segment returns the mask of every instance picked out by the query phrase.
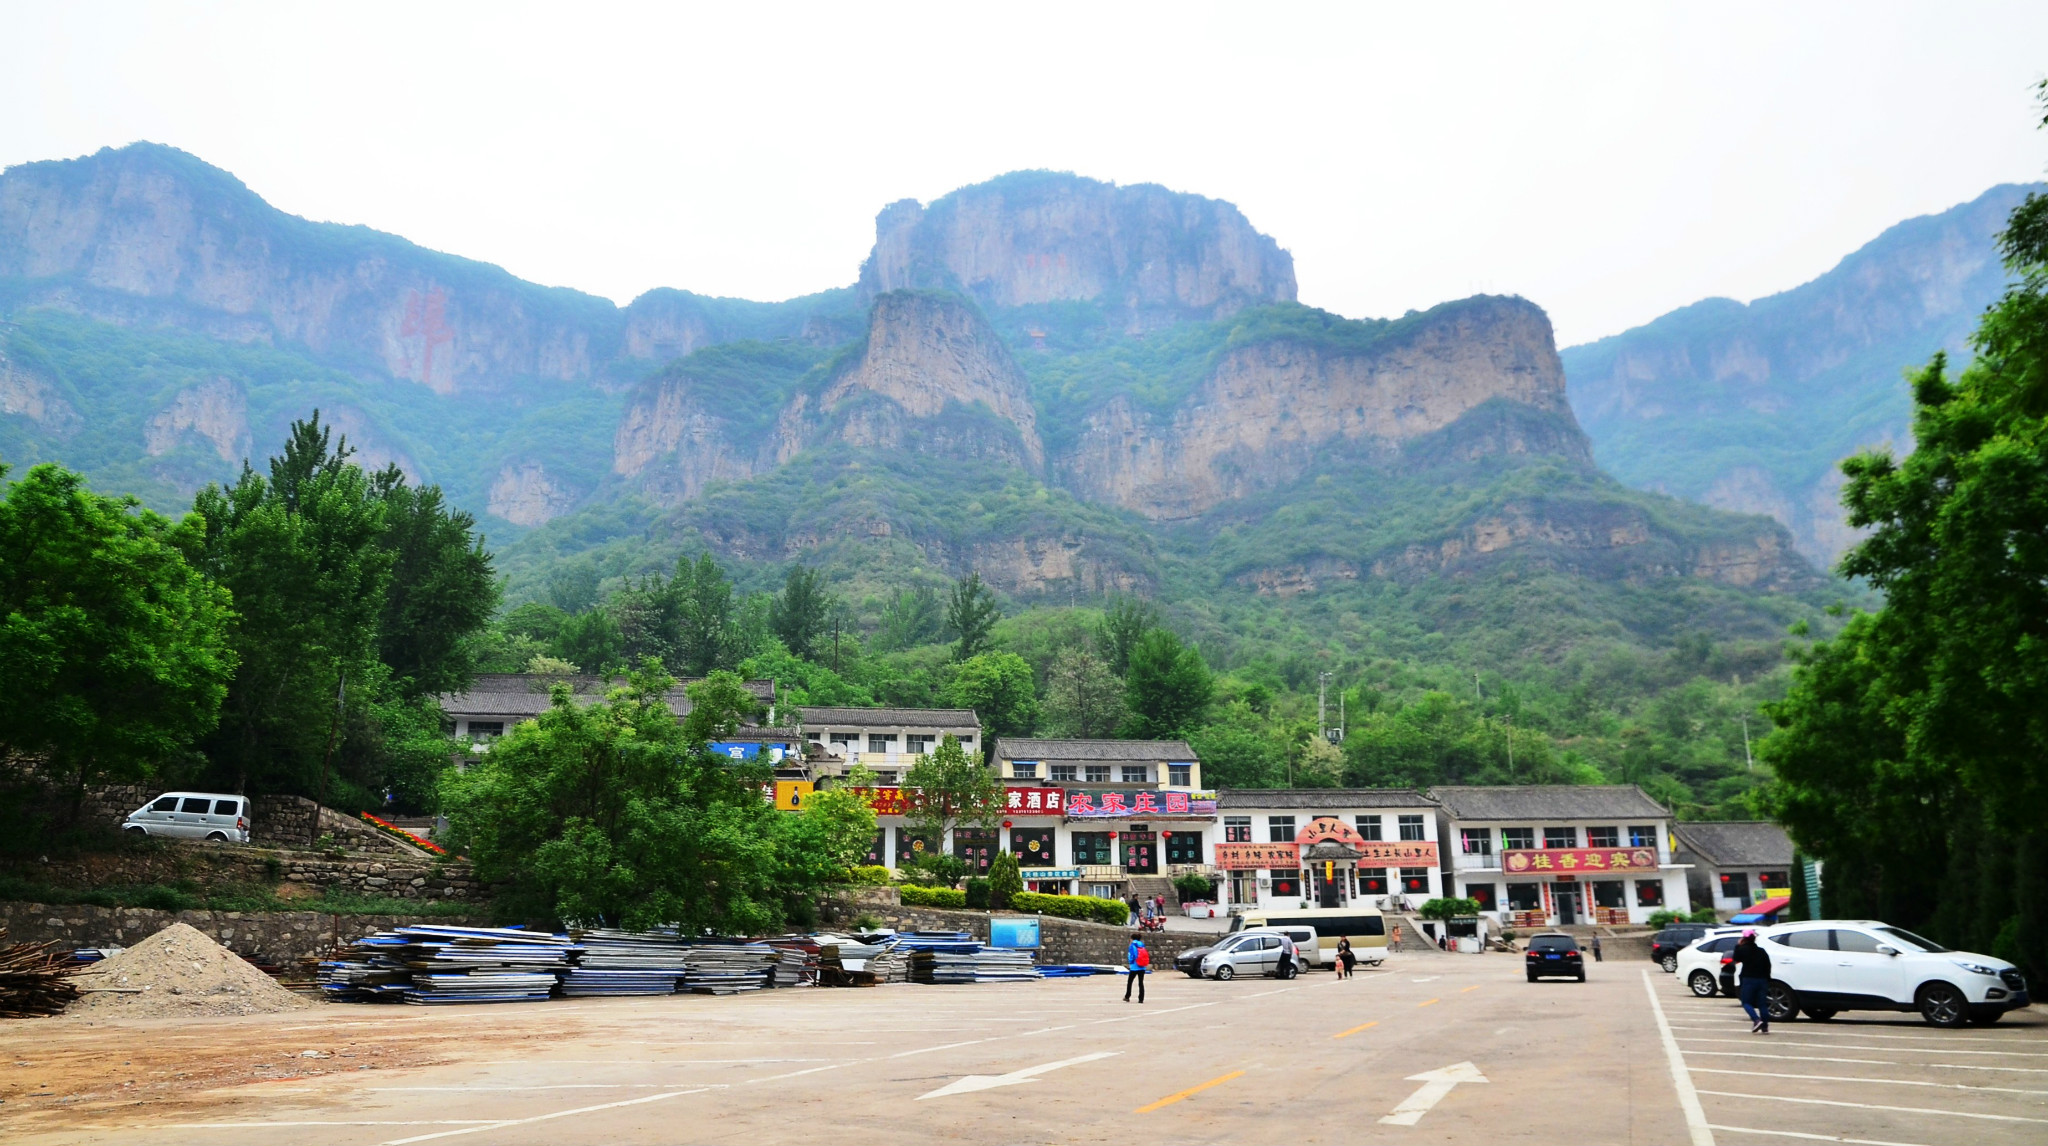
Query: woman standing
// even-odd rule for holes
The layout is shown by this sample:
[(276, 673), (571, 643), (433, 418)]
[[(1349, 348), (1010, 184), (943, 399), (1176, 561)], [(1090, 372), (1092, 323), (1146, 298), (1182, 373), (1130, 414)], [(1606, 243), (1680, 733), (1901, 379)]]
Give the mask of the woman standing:
[(1752, 1020), (1752, 1034), (1769, 1034), (1768, 992), (1771, 965), (1769, 956), (1757, 941), (1755, 929), (1744, 931), (1731, 956), (1739, 971), (1739, 996), (1743, 1009)]
[(1351, 978), (1356, 961), (1356, 957), (1347, 935), (1346, 937), (1341, 937), (1337, 949), (1340, 978)]

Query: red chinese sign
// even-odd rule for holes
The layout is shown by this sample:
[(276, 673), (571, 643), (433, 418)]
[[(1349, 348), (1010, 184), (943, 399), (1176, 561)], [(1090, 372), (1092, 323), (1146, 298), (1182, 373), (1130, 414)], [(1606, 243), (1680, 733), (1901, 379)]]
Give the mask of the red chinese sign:
[(1598, 849), (1541, 849), (1509, 850), (1502, 853), (1503, 869), (1509, 873), (1561, 873), (1654, 870), (1658, 867), (1657, 851), (1652, 848), (1602, 848)]
[(1435, 866), (1439, 863), (1437, 844), (1432, 841), (1367, 841), (1353, 846), (1360, 852), (1360, 862), (1406, 867)]
[(1354, 848), (1366, 846), (1367, 842), (1353, 827), (1334, 817), (1315, 817), (1297, 836), (1296, 842), (1304, 847), (1327, 841), (1335, 841)]
[(879, 788), (856, 788), (848, 790), (867, 799), (870, 806), (877, 816), (902, 815), (907, 814), (909, 802), (903, 789), (896, 787), (881, 787)]
[(1227, 870), (1278, 869), (1299, 869), (1299, 845), (1294, 842), (1264, 843), (1240, 843), (1218, 843), (1214, 845), (1215, 866)]
[(1010, 814), (1027, 815), (1041, 814), (1055, 816), (1061, 815), (1065, 806), (1065, 792), (1060, 788), (1010, 787), (1005, 790), (1005, 812)]
[(1169, 817), (1212, 818), (1216, 811), (1216, 796), (1212, 792), (1080, 790), (1066, 791), (1065, 815), (1069, 819), (1108, 819), (1134, 817)]

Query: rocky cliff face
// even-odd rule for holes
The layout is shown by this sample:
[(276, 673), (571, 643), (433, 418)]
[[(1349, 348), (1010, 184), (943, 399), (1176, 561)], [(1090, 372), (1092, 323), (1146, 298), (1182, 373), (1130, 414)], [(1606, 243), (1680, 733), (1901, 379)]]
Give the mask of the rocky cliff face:
[[(1166, 415), (1147, 415), (1129, 398), (1119, 398), (1087, 416), (1075, 453), (1058, 467), (1067, 485), (1083, 496), (1165, 520), (1193, 518), (1231, 499), (1287, 484), (1333, 450), (1385, 458), (1408, 441), (1443, 430), (1486, 402), (1505, 401), (1568, 417), (1563, 377), (1546, 315), (1524, 300), (1484, 298), (1431, 311), (1396, 334), (1361, 350), (1283, 339), (1227, 351), (1206, 382)], [(1575, 431), (1549, 446), (1584, 461), (1586, 447)], [(1527, 439), (1507, 439), (1489, 448), (1511, 452), (1528, 449)]]
[(27, 419), (43, 432), (60, 437), (66, 436), (76, 428), (80, 420), (78, 412), (60, 393), (55, 385), (38, 371), (16, 362), (0, 350), (0, 414), (14, 415)]
[(961, 291), (987, 306), (1007, 308), (1054, 302), (1096, 301), (1140, 330), (1189, 318), (1212, 318), (1260, 303), (1294, 300), (1296, 287), (1291, 257), (1230, 204), (1149, 184), (1123, 186), (1052, 172), (1020, 172), (948, 194), (925, 208), (911, 199), (892, 204), (877, 216), (877, 243), (861, 271), (860, 288), (870, 296), (894, 290), (932, 288)]
[(169, 406), (158, 413), (147, 423), (144, 446), (151, 456), (161, 456), (188, 439), (196, 439), (211, 447), (222, 461), (232, 464), (250, 457), (250, 441), (246, 396), (239, 385), (229, 379), (218, 378), (178, 392)]
[(1906, 448), (1911, 402), (1901, 375), (1940, 349), (1966, 354), (1966, 338), (1978, 314), (2002, 291), (2005, 279), (1993, 238), (2029, 187), (2001, 186), (1967, 204), (1892, 227), (1823, 276), (1792, 290), (1745, 305), (1728, 299), (1706, 300), (1614, 337), (1563, 352), (1574, 406), (1602, 465), (1630, 484), (1741, 512), (1769, 514), (1791, 529), (1802, 553), (1829, 564), (1853, 541), (1837, 499), (1840, 459), (1872, 445)]

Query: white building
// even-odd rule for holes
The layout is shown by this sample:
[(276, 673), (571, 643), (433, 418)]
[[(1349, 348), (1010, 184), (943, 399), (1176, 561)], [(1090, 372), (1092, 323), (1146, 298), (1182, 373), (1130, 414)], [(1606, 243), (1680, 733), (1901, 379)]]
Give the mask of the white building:
[(1753, 821), (1679, 823), (1675, 827), (1678, 860), (1689, 865), (1688, 886), (1694, 903), (1710, 904), (1724, 914), (1738, 913), (1775, 900), (1790, 900), (1794, 851), (1792, 843), (1783, 828), (1775, 823)]
[(1592, 923), (1642, 923), (1658, 910), (1690, 911), (1685, 865), (1674, 860), (1671, 843), (1672, 814), (1634, 786), (1440, 786), (1429, 791), (1440, 806), (1437, 829), (1448, 845), (1444, 874), (1453, 894), (1478, 900), (1481, 910), (1508, 925), (1527, 928)]
[(946, 735), (954, 735), (969, 754), (979, 750), (980, 729), (977, 714), (970, 709), (858, 708), (810, 706), (798, 709), (805, 737), (835, 759), (822, 772), (837, 777), (858, 763), (876, 773), (878, 786), (895, 786), (918, 759), (934, 750)]
[(1208, 831), (1206, 855), (1219, 876), (1219, 901), (1235, 911), (1251, 908), (1338, 908), (1358, 903), (1384, 908), (1410, 909), (1442, 894), (1437, 802), (1414, 789), (1230, 789), (1218, 794), (1218, 821)]

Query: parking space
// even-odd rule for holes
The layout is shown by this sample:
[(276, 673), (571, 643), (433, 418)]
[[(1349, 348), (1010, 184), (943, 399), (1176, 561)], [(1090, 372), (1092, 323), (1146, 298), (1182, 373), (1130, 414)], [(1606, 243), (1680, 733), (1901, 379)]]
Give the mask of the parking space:
[(1915, 1015), (1886, 1012), (1845, 1012), (1826, 1022), (1803, 1020), (1774, 1024), (1769, 1035), (1754, 1035), (1738, 1003), (1726, 997), (1698, 999), (1668, 975), (1648, 974), (1712, 1136), (1725, 1146), (1802, 1141), (1879, 1142), (1904, 1146), (1937, 1146), (1958, 1141), (2029, 1144), (2048, 1140), (2048, 1022), (2037, 1008), (2011, 1015), (1997, 1025), (1950, 1029), (1931, 1027)]

